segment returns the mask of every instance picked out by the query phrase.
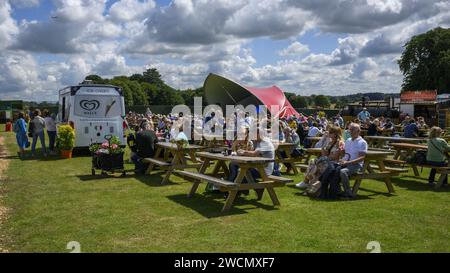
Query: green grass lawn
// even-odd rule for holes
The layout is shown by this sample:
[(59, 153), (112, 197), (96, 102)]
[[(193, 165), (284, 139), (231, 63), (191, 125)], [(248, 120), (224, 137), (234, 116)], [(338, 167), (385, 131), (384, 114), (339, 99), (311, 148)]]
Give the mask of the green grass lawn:
[[(90, 157), (79, 157), (68, 160), (61, 160), (57, 157), (22, 161), (17, 158), (14, 134), (1, 132), (12, 157), (6, 179), (0, 182), (0, 187), (8, 193), (2, 202), (11, 209), (9, 218), (0, 231), (10, 239), (7, 245), (10, 251), (31, 252), (68, 252), (65, 245), (72, 240), (80, 242), (82, 252), (369, 252), (366, 248), (369, 241), (380, 241), (382, 252), (450, 252), (450, 196), (448, 188), (436, 191), (428, 187), (426, 179), (428, 173), (425, 169), (421, 179), (411, 173), (392, 179), (397, 193), (389, 195), (383, 182), (372, 180), (363, 181), (358, 199), (351, 201), (322, 201), (303, 196), (292, 185), (275, 189), (282, 206), (274, 208), (266, 191), (261, 201), (256, 201), (256, 194), (239, 198), (234, 208), (225, 214), (220, 212), (224, 201), (222, 195), (203, 195), (204, 185), (200, 187), (197, 195), (191, 199), (185, 198), (192, 184), (174, 176), (171, 184), (161, 186), (162, 173), (143, 177), (112, 178), (90, 177)], [(297, 182), (302, 179), (301, 175), (293, 178)], [(127, 163), (127, 168), (134, 168)]]

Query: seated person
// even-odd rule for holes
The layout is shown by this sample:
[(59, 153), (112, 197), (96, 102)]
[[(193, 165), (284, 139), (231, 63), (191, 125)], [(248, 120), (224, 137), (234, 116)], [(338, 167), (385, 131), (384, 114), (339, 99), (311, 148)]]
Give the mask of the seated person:
[[(342, 140), (342, 133), (340, 127), (336, 126), (332, 126), (329, 131), (329, 136), (330, 140), (326, 146), (322, 147), (322, 158), (326, 158), (331, 161), (337, 163), (343, 155), (344, 151), (344, 143)], [(325, 169), (316, 164), (321, 161), (317, 159), (312, 159), (309, 163), (305, 176), (304, 180), (296, 185), (296, 187), (301, 188), (305, 188), (309, 187), (312, 183), (316, 182), (322, 173)]]
[[(272, 142), (268, 137), (264, 136), (262, 132), (258, 129), (254, 150), (238, 150), (237, 154), (241, 156), (258, 157), (262, 157), (274, 160), (275, 158), (275, 150), (274, 146)], [(229, 181), (234, 181), (238, 174), (239, 169), (239, 165), (232, 161), (229, 165), (230, 174)], [(270, 162), (265, 166), (264, 171), (266, 175), (272, 175), (274, 168), (274, 162)], [(260, 177), (259, 172), (255, 169), (250, 169), (250, 172), (253, 178), (256, 179)]]
[(368, 136), (380, 136), (382, 134), (383, 128), (380, 127), (380, 121), (377, 119), (376, 119), (371, 122), (368, 128), (367, 135)]
[(159, 141), (150, 123), (143, 123), (142, 125), (143, 129), (136, 134), (135, 145), (135, 154), (131, 158), (135, 165), (135, 169), (136, 173), (143, 174), (147, 170), (148, 164), (143, 163), (141, 159), (148, 158), (153, 158), (155, 153), (155, 144)]
[(368, 146), (366, 141), (359, 135), (361, 130), (359, 124), (351, 124), (349, 129), (352, 137), (345, 141), (345, 160), (342, 160), (338, 163), (343, 167), (340, 171), (340, 182), (342, 183), (344, 190), (344, 196), (349, 197), (353, 197), (352, 191), (350, 187), (350, 181), (349, 183), (350, 176), (360, 171), (363, 167), (364, 160), (368, 150)]
[[(442, 133), (442, 129), (439, 127), (432, 127), (430, 130), (427, 153), (427, 164), (432, 166), (441, 167), (445, 167), (449, 165), (446, 161), (447, 157), (446, 155), (450, 150), (450, 146), (445, 140), (441, 138)], [(429, 184), (434, 185), (435, 176), (436, 172), (436, 169), (432, 169), (429, 176)], [(443, 183), (444, 184), (448, 184), (447, 174)]]
[(330, 141), (329, 132), (329, 131), (332, 127), (331, 125), (327, 125), (327, 126), (324, 133), (323, 132), (322, 138), (313, 146), (316, 148), (322, 148), (328, 145), (329, 141)]
[(386, 119), (386, 122), (383, 128), (383, 131), (388, 132), (390, 132), (390, 135), (393, 136), (395, 135), (395, 127), (391, 120), (391, 119), (387, 118), (389, 119)]
[[(284, 129), (283, 127), (285, 139), (285, 143), (289, 143), (296, 144), (292, 147), (291, 147), (289, 152), (291, 157), (297, 157), (301, 156), (300, 152), (298, 149), (300, 143), (300, 139), (298, 135), (295, 130), (289, 127), (285, 127)], [(275, 163), (274, 166), (274, 175), (278, 176), (282, 175), (280, 173), (280, 168), (279, 163)], [(292, 165), (289, 163), (284, 163), (287, 169), (285, 173), (290, 174), (292, 170)], [(288, 157), (285, 151), (284, 150), (282, 151), (277, 151), (277, 152), (281, 158), (286, 158)]]
[(419, 133), (419, 130), (414, 119), (412, 119), (414, 118), (410, 119), (409, 124), (404, 127), (404, 137), (407, 138), (413, 138), (418, 137)]
[(241, 127), (235, 139), (232, 144), (231, 151), (237, 153), (239, 149), (240, 150), (253, 150), (253, 143), (249, 138), (249, 128), (247, 127)]

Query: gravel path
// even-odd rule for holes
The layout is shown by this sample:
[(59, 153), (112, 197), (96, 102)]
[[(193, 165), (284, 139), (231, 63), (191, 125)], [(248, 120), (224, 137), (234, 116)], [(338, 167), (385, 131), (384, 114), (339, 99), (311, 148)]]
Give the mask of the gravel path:
[[(0, 183), (3, 179), (7, 178), (5, 176), (6, 169), (8, 168), (9, 162), (6, 158), (7, 154), (8, 156), (4, 143), (4, 138), (0, 136)], [(0, 227), (4, 222), (7, 218), (8, 210), (8, 208), (4, 207), (2, 201), (4, 194), (1, 183), (0, 184)], [(0, 234), (0, 253), (5, 253), (9, 252), (3, 245), (6, 239), (5, 235), (1, 233)]]

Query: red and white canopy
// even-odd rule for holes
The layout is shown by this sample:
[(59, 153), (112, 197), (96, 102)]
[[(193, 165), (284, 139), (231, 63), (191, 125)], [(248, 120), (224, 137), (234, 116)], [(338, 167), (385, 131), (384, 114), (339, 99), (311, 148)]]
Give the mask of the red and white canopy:
[(288, 117), (294, 115), (298, 118), (300, 117), (299, 113), (295, 110), (285, 96), (282, 90), (276, 86), (265, 88), (261, 88), (247, 87), (221, 76), (210, 73), (204, 83), (205, 98), (209, 104), (215, 104), (223, 106), (228, 105), (240, 105), (244, 106), (253, 105), (265, 105), (270, 112), (271, 110), (271, 106), (275, 105), (279, 107), (278, 113), (270, 113), (274, 116), (278, 116), (279, 118)]

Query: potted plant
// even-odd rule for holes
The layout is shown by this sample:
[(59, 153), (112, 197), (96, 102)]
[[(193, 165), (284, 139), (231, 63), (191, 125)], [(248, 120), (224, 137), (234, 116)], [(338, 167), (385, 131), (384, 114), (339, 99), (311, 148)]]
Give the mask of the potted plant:
[(75, 132), (73, 128), (69, 125), (61, 125), (63, 126), (59, 126), (58, 130), (57, 145), (61, 153), (61, 157), (64, 158), (72, 158), (72, 151), (74, 146), (75, 140)]
[(124, 167), (123, 162), (124, 148), (121, 147), (121, 143), (120, 139), (116, 136), (107, 136), (107, 141), (101, 144), (94, 144), (90, 145), (89, 149), (92, 155), (92, 163), (93, 169), (100, 169), (103, 171), (111, 171), (125, 168)]

